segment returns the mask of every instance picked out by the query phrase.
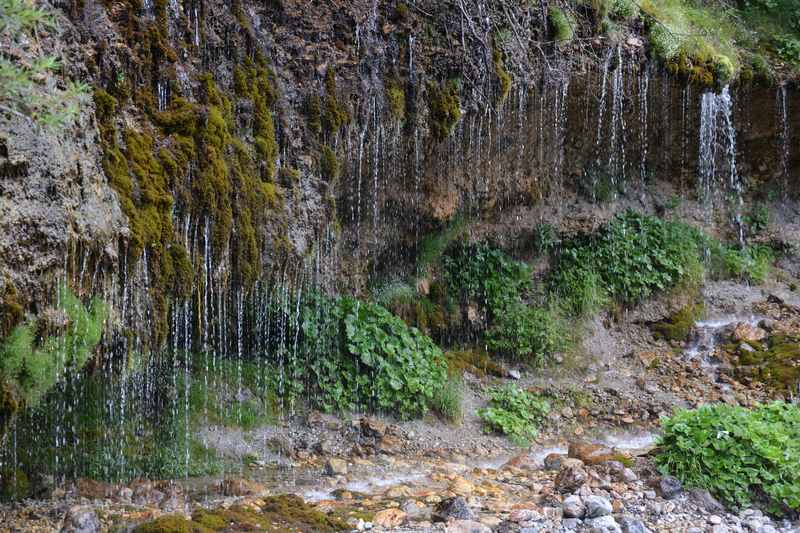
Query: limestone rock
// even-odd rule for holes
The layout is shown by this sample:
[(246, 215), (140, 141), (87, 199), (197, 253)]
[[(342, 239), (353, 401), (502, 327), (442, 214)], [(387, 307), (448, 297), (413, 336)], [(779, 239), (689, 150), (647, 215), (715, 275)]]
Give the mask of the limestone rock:
[(373, 522), (376, 526), (386, 528), (395, 528), (400, 526), (407, 520), (408, 516), (406, 512), (396, 508), (390, 508), (379, 511), (374, 515)]
[(586, 514), (587, 518), (595, 518), (612, 514), (613, 509), (610, 501), (604, 497), (598, 496), (591, 496), (583, 500), (586, 508)]

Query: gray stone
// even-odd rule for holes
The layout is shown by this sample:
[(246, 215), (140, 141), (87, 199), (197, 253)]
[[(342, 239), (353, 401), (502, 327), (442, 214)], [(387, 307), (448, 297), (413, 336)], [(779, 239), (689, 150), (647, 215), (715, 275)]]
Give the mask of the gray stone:
[(712, 515), (707, 518), (708, 523), (713, 525), (717, 525), (722, 523), (722, 518), (716, 515)]
[(619, 525), (613, 517), (608, 515), (598, 517), (584, 520), (585, 525), (593, 529), (592, 531), (600, 533), (623, 533)]
[(756, 531), (756, 533), (777, 533), (777, 532), (776, 528), (771, 525), (766, 524), (759, 527)]
[(60, 533), (99, 533), (101, 530), (100, 522), (93, 508), (89, 506), (73, 506), (67, 512), (64, 518), (64, 524)]
[(689, 493), (696, 504), (707, 511), (715, 514), (725, 512), (724, 506), (719, 502), (705, 489), (696, 489), (689, 490)]
[(568, 531), (577, 529), (581, 525), (582, 521), (577, 518), (566, 518), (561, 521), (561, 525), (564, 530)]
[(562, 508), (564, 516), (568, 518), (582, 518), (586, 511), (586, 507), (580, 497), (575, 495), (571, 495), (562, 501)]
[(717, 524), (719, 525), (714, 525), (711, 529), (711, 533), (729, 533), (730, 531), (728, 527), (726, 525), (722, 524)]
[(611, 502), (606, 498), (599, 496), (591, 496), (583, 500), (586, 508), (586, 516), (589, 518), (595, 518), (610, 515), (613, 510)]
[(683, 491), (682, 486), (679, 480), (672, 476), (663, 476), (659, 482), (659, 489), (663, 498), (668, 500), (673, 499), (679, 495)]
[(563, 460), (566, 456), (561, 454), (555, 453), (550, 453), (544, 458), (543, 463), (545, 469), (550, 470), (560, 470), (562, 466)]
[(446, 498), (437, 504), (432, 514), (432, 520), (435, 522), (446, 522), (451, 518), (462, 520), (473, 520), (474, 516), (464, 498), (460, 497)]
[(517, 370), (511, 369), (509, 370), (508, 371), (508, 377), (512, 379), (517, 380), (521, 379), (521, 375), (519, 371)]
[(619, 519), (619, 523), (623, 532), (624, 533), (650, 533), (650, 531), (644, 524), (640, 519), (635, 518), (628, 516), (624, 516)]

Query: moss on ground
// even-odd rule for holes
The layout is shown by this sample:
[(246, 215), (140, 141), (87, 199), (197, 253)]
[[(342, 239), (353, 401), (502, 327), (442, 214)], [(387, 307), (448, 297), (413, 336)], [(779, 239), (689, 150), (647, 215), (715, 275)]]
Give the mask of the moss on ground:
[(350, 530), (350, 526), (341, 518), (323, 513), (293, 494), (267, 497), (248, 506), (236, 505), (226, 509), (198, 510), (188, 519), (180, 515), (167, 515), (141, 525), (134, 529), (134, 533), (200, 533), (224, 531), (257, 531), (280, 532), (290, 531), (305, 533), (325, 533)]
[(794, 392), (800, 380), (800, 338), (779, 334), (770, 337), (761, 342), (754, 342), (746, 343), (752, 348), (752, 352), (741, 347), (728, 347), (737, 350), (738, 355), (736, 373), (741, 377), (749, 377), (755, 381), (764, 383), (773, 389), (782, 392)]
[(449, 373), (452, 375), (459, 375), (468, 372), (478, 377), (494, 376), (495, 377), (506, 377), (508, 373), (507, 369), (502, 365), (493, 360), (486, 351), (479, 349), (468, 349), (470, 350), (450, 351), (445, 354), (447, 361)]
[(663, 321), (653, 324), (651, 329), (656, 337), (671, 341), (685, 341), (689, 336), (697, 320), (701, 319), (704, 313), (704, 306), (703, 301), (690, 303), (679, 310)]

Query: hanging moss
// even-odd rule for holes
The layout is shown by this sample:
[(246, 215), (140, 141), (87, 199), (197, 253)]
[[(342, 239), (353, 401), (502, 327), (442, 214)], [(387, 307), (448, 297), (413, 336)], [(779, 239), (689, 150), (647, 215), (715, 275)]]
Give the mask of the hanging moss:
[(441, 141), (448, 137), (461, 116), (460, 101), (458, 93), (455, 84), (451, 82), (444, 85), (440, 86), (430, 81), (427, 85), (427, 98), (430, 115), (429, 125), (431, 133), (435, 140)]
[(329, 67), (326, 72), (325, 83), (325, 96), (321, 119), (321, 125), (327, 133), (332, 134), (338, 131), (344, 125), (348, 124), (351, 119), (350, 114), (346, 107), (339, 102), (336, 83), (335, 72), (334, 67)]
[(493, 51), (493, 61), (495, 73), (498, 82), (499, 92), (498, 90), (497, 103), (499, 104), (503, 103), (507, 98), (512, 84), (512, 77), (506, 69), (504, 64), (502, 50), (495, 44)]
[(322, 129), (321, 101), (318, 95), (310, 95), (307, 100), (306, 105), (306, 111), (308, 127), (313, 132), (317, 134), (321, 133)]
[(10, 502), (20, 500), (31, 496), (31, 485), (28, 477), (23, 470), (6, 468), (0, 471), (0, 501)]
[(333, 149), (328, 145), (323, 145), (320, 157), (320, 170), (322, 178), (330, 184), (335, 183), (338, 178), (340, 170), (340, 164)]
[(17, 292), (14, 286), (10, 283), (6, 283), (0, 292), (0, 338), (4, 337), (24, 318), (24, 309), (18, 298)]
[(697, 320), (701, 319), (705, 311), (703, 301), (691, 303), (679, 310), (664, 321), (655, 323), (652, 327), (655, 336), (670, 341), (683, 341), (687, 340)]
[(387, 80), (385, 84), (386, 98), (392, 117), (398, 120), (404, 120), (406, 111), (405, 92), (399, 79), (394, 77)]

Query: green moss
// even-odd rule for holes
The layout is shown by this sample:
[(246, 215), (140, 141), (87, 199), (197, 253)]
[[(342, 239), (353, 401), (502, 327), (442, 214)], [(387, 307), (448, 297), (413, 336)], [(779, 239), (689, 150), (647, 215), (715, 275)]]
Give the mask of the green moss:
[(404, 120), (406, 111), (405, 92), (398, 78), (389, 78), (385, 84), (386, 98), (392, 117), (398, 120)]
[(335, 71), (333, 67), (329, 67), (326, 73), (325, 82), (325, 98), (323, 104), (321, 118), (321, 125), (324, 130), (330, 134), (337, 132), (342, 126), (348, 124), (351, 120), (350, 114), (346, 107), (340, 103), (337, 89)]
[(134, 529), (134, 533), (193, 533), (195, 530), (191, 522), (184, 517), (179, 515), (167, 515), (150, 522), (140, 525)]
[(512, 77), (506, 69), (503, 59), (503, 54), (500, 48), (496, 44), (493, 50), (493, 61), (495, 73), (498, 83), (499, 88), (497, 100), (498, 103), (502, 103), (506, 100), (512, 84)]
[(682, 308), (664, 321), (656, 323), (651, 327), (656, 337), (671, 341), (685, 341), (689, 336), (693, 328), (696, 321), (703, 317), (704, 309), (704, 305), (702, 301), (691, 303)]
[(27, 498), (31, 496), (31, 487), (30, 482), (26, 474), (20, 469), (15, 470), (7, 468), (0, 471), (0, 501), (12, 501)]
[[(760, 343), (756, 342), (748, 343), (753, 351), (738, 349), (737, 374), (741, 377), (745, 376), (768, 385), (775, 390), (779, 391), (794, 392), (798, 382), (800, 382), (800, 338), (783, 335), (775, 335)], [(735, 351), (737, 347), (729, 346), (728, 351)]]
[(459, 95), (456, 87), (454, 83), (450, 83), (438, 85), (430, 81), (427, 85), (427, 98), (430, 115), (429, 124), (431, 134), (435, 140), (441, 141), (449, 136), (461, 116), (460, 101)]
[(318, 95), (312, 95), (308, 97), (306, 104), (306, 111), (308, 127), (313, 132), (317, 134), (321, 133), (322, 129), (322, 120), (321, 101)]
[(4, 337), (24, 318), (24, 309), (18, 297), (15, 287), (10, 283), (6, 283), (0, 292), (0, 338)]
[(472, 350), (452, 351), (445, 353), (448, 366), (448, 370), (451, 375), (462, 375), (465, 371), (479, 377), (491, 376), (498, 377), (506, 377), (508, 373), (505, 367), (493, 360), (486, 351), (477, 349)]
[(575, 22), (569, 14), (557, 6), (549, 6), (548, 20), (550, 25), (551, 36), (552, 40), (558, 43), (572, 40), (574, 36), (574, 32)]
[(330, 183), (335, 183), (338, 178), (340, 170), (340, 164), (333, 149), (328, 145), (323, 145), (321, 150), (320, 161), (320, 171), (323, 179)]

